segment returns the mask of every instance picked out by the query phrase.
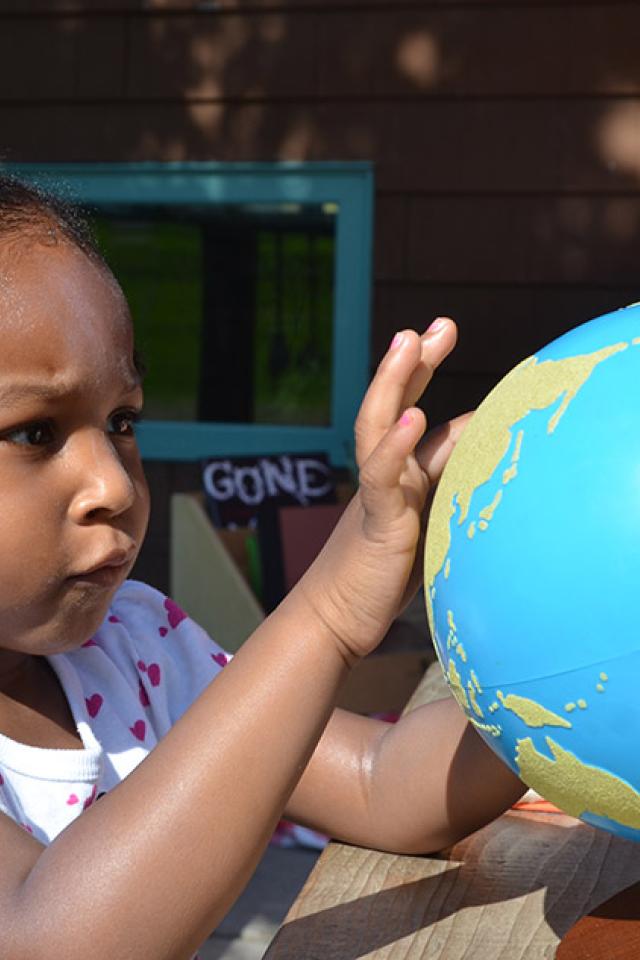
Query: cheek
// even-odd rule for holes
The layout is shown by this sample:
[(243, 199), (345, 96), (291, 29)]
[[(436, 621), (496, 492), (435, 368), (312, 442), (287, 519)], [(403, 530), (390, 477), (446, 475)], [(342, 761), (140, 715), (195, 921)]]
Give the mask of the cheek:
[(139, 545), (146, 534), (150, 515), (150, 496), (148, 487), (145, 478), (141, 484), (135, 483), (136, 493), (136, 504), (137, 538)]
[(63, 487), (64, 471), (58, 473), (29, 461), (28, 457), (19, 457), (3, 456), (2, 444), (0, 444), (0, 547), (4, 530), (24, 527), (35, 536), (53, 521), (60, 522), (64, 514), (64, 491)]
[(140, 457), (138, 456), (125, 465), (133, 486), (135, 497), (132, 512), (136, 528), (136, 538), (139, 543), (146, 531), (150, 513), (150, 492)]
[(41, 592), (55, 577), (61, 562), (61, 550), (62, 532), (60, 526), (50, 515), (50, 505), (46, 500), (40, 504), (32, 497), (27, 498), (17, 495), (11, 499), (11, 509), (0, 517), (0, 600), (2, 607), (19, 605), (23, 600)]

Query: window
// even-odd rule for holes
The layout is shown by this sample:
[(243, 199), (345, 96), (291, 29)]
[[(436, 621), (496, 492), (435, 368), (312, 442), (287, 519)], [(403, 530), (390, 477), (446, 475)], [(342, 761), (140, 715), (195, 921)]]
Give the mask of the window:
[(149, 369), (146, 386), (146, 418), (139, 430), (141, 450), (146, 459), (191, 460), (210, 456), (325, 451), (337, 467), (352, 461), (353, 422), (368, 380), (373, 178), (369, 164), (198, 164), (14, 165), (11, 170), (52, 190), (60, 189), (90, 212), (102, 248), (131, 304), (138, 345)]

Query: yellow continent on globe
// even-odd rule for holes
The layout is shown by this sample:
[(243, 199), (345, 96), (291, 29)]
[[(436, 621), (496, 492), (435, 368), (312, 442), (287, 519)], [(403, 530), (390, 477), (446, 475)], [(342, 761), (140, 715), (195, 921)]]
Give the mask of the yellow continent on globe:
[[(598, 364), (629, 346), (625, 341), (586, 355), (571, 357), (563, 360), (538, 363), (535, 357), (522, 361), (502, 382), (499, 391), (489, 395), (473, 416), (454, 455), (455, 470), (448, 469), (442, 477), (431, 514), (429, 529), (429, 552), (425, 562), (425, 582), (430, 622), (433, 627), (430, 590), (436, 576), (445, 564), (450, 545), (450, 522), (457, 501), (459, 509), (458, 525), (462, 525), (468, 516), (471, 499), (475, 490), (492, 477), (499, 464), (508, 451), (512, 440), (512, 427), (532, 411), (548, 408), (564, 394), (562, 404), (548, 422), (548, 432), (552, 433), (571, 402)], [(490, 519), (501, 501), (499, 496), (479, 511), (480, 519)], [(507, 482), (515, 476), (522, 438), (521, 432), (516, 447)]]
[(553, 760), (538, 752), (530, 738), (519, 740), (516, 759), (522, 777), (527, 782), (534, 782), (538, 791), (551, 799), (568, 814), (578, 817), (586, 813), (602, 816), (634, 829), (640, 829), (640, 795), (627, 783), (607, 771), (588, 765), (547, 737), (546, 742), (553, 755)]
[[(599, 364), (631, 346), (640, 345), (640, 337), (630, 342), (618, 342), (594, 352), (562, 359), (539, 362), (536, 357), (530, 357), (514, 368), (500, 384), (500, 389), (489, 395), (473, 416), (440, 482), (430, 516), (427, 554), (425, 558), (425, 592), (430, 628), (434, 631), (433, 601), (436, 577), (443, 568), (447, 580), (451, 574), (451, 524), (457, 508), (457, 524), (462, 526), (469, 516), (472, 497), (481, 485), (491, 479), (513, 443), (513, 450), (509, 465), (502, 475), (502, 487), (516, 479), (525, 430), (521, 428), (513, 442), (513, 429), (532, 411), (546, 409), (561, 399), (560, 404), (547, 423), (547, 433), (552, 434), (568, 407)], [(586, 764), (550, 738), (545, 737), (552, 759), (537, 751), (531, 738), (517, 739), (515, 762), (523, 780), (571, 815), (594, 814), (640, 830), (640, 794), (626, 782), (607, 771)], [(498, 723), (487, 724), (478, 698), (484, 692), (474, 670), (466, 687), (455, 660), (456, 653), (465, 664), (467, 657), (457, 635), (453, 610), (449, 610), (448, 664), (442, 664), (452, 692), (472, 723), (484, 732), (498, 738), (503, 730)], [(572, 728), (570, 721), (531, 699), (498, 690), (497, 699), (487, 708), (493, 716), (501, 707), (514, 713), (530, 728), (550, 726)], [(486, 532), (504, 494), (500, 488), (490, 503), (483, 504), (469, 521), (466, 534), (469, 540)], [(577, 705), (586, 710), (586, 700), (578, 700)], [(571, 703), (564, 707), (571, 713), (577, 704)], [(599, 682), (595, 688), (602, 693), (604, 686)], [(609, 678), (601, 673), (600, 680)]]

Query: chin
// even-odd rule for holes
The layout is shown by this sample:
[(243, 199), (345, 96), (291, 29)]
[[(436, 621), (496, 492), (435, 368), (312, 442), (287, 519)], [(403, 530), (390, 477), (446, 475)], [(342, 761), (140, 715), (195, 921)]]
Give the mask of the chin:
[(122, 583), (118, 583), (107, 589), (96, 589), (92, 584), (87, 588), (80, 584), (75, 587), (71, 594), (66, 597), (68, 601), (55, 619), (59, 623), (60, 635), (65, 637), (64, 650), (74, 649), (87, 642), (100, 627), (105, 619), (114, 596)]

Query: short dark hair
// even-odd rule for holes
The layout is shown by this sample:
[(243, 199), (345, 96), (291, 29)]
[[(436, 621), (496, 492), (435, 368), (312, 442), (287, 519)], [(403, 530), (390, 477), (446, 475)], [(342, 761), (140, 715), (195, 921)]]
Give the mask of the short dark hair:
[(59, 238), (58, 234), (84, 252), (92, 261), (106, 265), (87, 220), (78, 207), (59, 196), (45, 191), (40, 186), (26, 183), (10, 174), (0, 172), (0, 241), (4, 236), (11, 241), (32, 238), (39, 241), (55, 244)]

